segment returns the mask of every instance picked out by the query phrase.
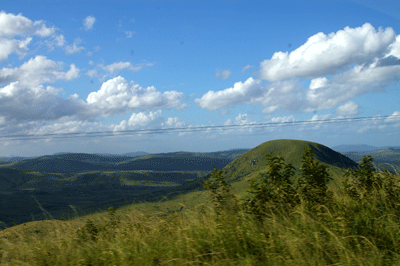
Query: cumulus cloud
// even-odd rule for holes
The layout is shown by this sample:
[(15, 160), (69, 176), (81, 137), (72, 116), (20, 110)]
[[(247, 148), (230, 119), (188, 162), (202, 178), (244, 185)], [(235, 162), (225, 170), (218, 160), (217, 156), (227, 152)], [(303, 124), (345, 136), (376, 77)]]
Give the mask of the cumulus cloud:
[(171, 128), (184, 127), (185, 123), (181, 120), (175, 116), (174, 118), (170, 117), (166, 119), (162, 116), (161, 109), (154, 112), (150, 111), (147, 116), (145, 112), (133, 113), (130, 117), (128, 121), (122, 120), (119, 124), (110, 126), (113, 131), (120, 131), (134, 129), (144, 129), (142, 128), (150, 129), (159, 128), (160, 126), (163, 128)]
[(29, 37), (24, 40), (9, 40), (4, 38), (0, 38), (0, 61), (2, 61), (7, 60), (9, 55), (14, 52), (15, 52), (21, 55), (25, 55), (26, 51), (30, 49), (28, 49), (28, 45), (31, 41), (32, 39), (33, 38)]
[(79, 38), (76, 38), (74, 41), (73, 45), (69, 45), (65, 47), (66, 54), (68, 55), (76, 53), (78, 53), (82, 50), (86, 48), (82, 47), (83, 46), (77, 46), (83, 41)]
[(229, 70), (223, 70), (220, 74), (219, 70), (216, 70), (215, 75), (215, 77), (220, 78), (223, 80), (228, 78), (231, 74), (231, 71)]
[(388, 46), (394, 42), (396, 37), (395, 33), (392, 28), (387, 28), (383, 30), (379, 27), (378, 33), (371, 24), (365, 23), (362, 27), (352, 28), (346, 27), (338, 32), (327, 35), (321, 32), (314, 35), (309, 38), (306, 43), (290, 53), (276, 52), (270, 60), (265, 60), (260, 63), (260, 78), (270, 81), (275, 81), (296, 78), (314, 78), (328, 75), (332, 75), (348, 69), (347, 67), (355, 64), (360, 65), (370, 62), (377, 57), (382, 57), (388, 51)]
[(16, 15), (9, 13), (5, 13), (4, 11), (0, 11), (0, 61), (6, 60), (11, 53), (17, 53), (23, 57), (28, 49), (28, 45), (31, 41), (33, 37), (27, 36), (24, 40), (20, 40), (12, 39), (16, 36), (37, 35), (41, 37), (46, 37), (54, 34), (56, 29), (54, 27), (48, 28), (42, 20), (34, 22), (20, 14)]
[(209, 111), (213, 111), (223, 107), (229, 107), (238, 104), (244, 103), (257, 95), (261, 94), (260, 80), (256, 80), (251, 77), (244, 82), (245, 83), (239, 82), (235, 83), (233, 87), (218, 92), (210, 91), (202, 96), (202, 98), (193, 100), (202, 108), (207, 108)]
[[(261, 63), (260, 77), (273, 82), (262, 87), (260, 79), (249, 78), (245, 83), (240, 82), (235, 83), (234, 87), (216, 92), (210, 90), (199, 99), (193, 100), (201, 107), (211, 111), (227, 107), (243, 104), (261, 105), (263, 108), (262, 113), (270, 113), (279, 111), (300, 112), (314, 112), (318, 110), (336, 108), (336, 113), (342, 115), (352, 115), (358, 113), (358, 105), (352, 102), (351, 99), (372, 92), (384, 92), (386, 87), (395, 85), (400, 77), (400, 36), (395, 37), (393, 30), (389, 27), (384, 31), (380, 28), (378, 32), (367, 22), (361, 27), (353, 29), (347, 27), (343, 30), (327, 35), (319, 33), (309, 38), (307, 42), (299, 48), (290, 53), (275, 53), (271, 60), (266, 60)], [(304, 90), (304, 82), (300, 82), (300, 78), (305, 78), (315, 76), (310, 82), (309, 86)], [(323, 75), (333, 75), (330, 79)], [(355, 64), (353, 68), (348, 67)]]
[[(28, 86), (38, 86), (39, 84), (53, 82), (57, 80), (69, 80), (77, 78), (79, 75), (79, 69), (73, 64), (70, 65), (70, 69), (66, 72), (62, 72), (58, 71), (62, 68), (61, 63), (57, 63), (53, 61), (48, 59), (44, 56), (36, 56), (35, 58), (31, 59), (23, 64), (18, 68), (4, 68), (0, 69), (0, 84), (10, 83), (15, 81), (21, 84)], [(5, 88), (1, 89), (4, 93)]]
[(32, 86), (20, 81), (15, 81), (0, 89), (0, 102), (3, 114), (8, 122), (20, 122), (25, 121), (30, 123), (35, 121), (44, 120), (53, 120), (75, 114), (84, 108), (84, 104), (81, 99), (79, 103), (72, 97), (65, 99), (58, 94), (63, 91), (61, 89), (57, 89), (51, 86), (46, 87), (42, 85)]
[(395, 84), (395, 80), (393, 79), (400, 71), (400, 65), (380, 67), (371, 65), (370, 67), (366, 68), (359, 66), (355, 67), (351, 70), (335, 76), (329, 80), (325, 78), (319, 78), (312, 80), (309, 89), (306, 91), (304, 108), (306, 112), (318, 109), (327, 109), (334, 108), (356, 97), (373, 92), (384, 92), (384, 88)]
[(31, 33), (33, 29), (33, 22), (21, 14), (15, 15), (10, 13), (8, 14), (3, 11), (0, 11), (0, 37), (6, 36), (4, 37), (12, 38), (16, 35), (22, 35), (27, 33)]
[(86, 31), (90, 29), (92, 29), (93, 26), (96, 20), (95, 17), (89, 16), (87, 16), (84, 20), (83, 25), (84, 23), (84, 27)]
[(55, 27), (49, 28), (44, 24), (42, 20), (38, 21), (32, 21), (21, 14), (15, 15), (11, 13), (5, 13), (4, 11), (0, 11), (0, 37), (14, 38), (17, 35), (31, 34), (35, 34), (41, 37), (46, 37), (53, 34), (55, 31)]
[[(169, 91), (162, 93), (158, 92), (154, 87), (143, 88), (133, 82), (129, 83), (120, 76), (105, 82), (97, 92), (90, 93), (86, 102), (79, 100), (77, 94), (70, 95), (67, 99), (59, 95), (63, 89), (50, 86), (43, 86), (42, 83), (54, 82), (58, 80), (70, 80), (78, 76), (79, 70), (72, 63), (69, 70), (65, 72), (60, 71), (63, 63), (58, 63), (41, 56), (37, 56), (17, 68), (4, 68), (0, 70), (0, 84), (7, 84), (0, 89), (1, 124), (7, 124), (7, 131), (11, 134), (16, 132), (34, 134), (60, 133), (86, 131), (93, 131), (88, 128), (90, 125), (98, 130), (104, 130), (108, 129), (119, 130), (138, 127), (143, 128), (144, 123), (153, 128), (166, 127), (175, 127), (185, 125), (177, 117), (165, 119), (161, 116), (161, 110), (147, 114), (143, 112), (133, 113), (128, 121), (123, 121), (118, 125), (105, 126), (98, 123), (89, 123), (71, 120), (87, 120), (91, 121), (101, 116), (106, 117), (131, 111), (135, 109), (142, 109), (149, 110), (159, 108), (171, 108), (184, 109), (188, 105), (180, 103), (184, 93), (173, 91)], [(43, 125), (48, 121), (58, 121), (57, 123), (51, 122), (51, 125)]]
[(143, 88), (137, 84), (133, 82), (128, 83), (123, 77), (119, 76), (103, 83), (99, 91), (90, 93), (86, 100), (88, 104), (93, 106), (102, 112), (103, 115), (108, 116), (125, 112), (129, 109), (136, 109), (134, 108), (149, 110), (156, 108), (171, 108), (176, 107), (179, 109), (183, 109), (188, 105), (184, 104), (179, 104), (184, 94), (176, 91), (167, 91), (162, 94), (156, 90), (153, 86), (147, 88)]

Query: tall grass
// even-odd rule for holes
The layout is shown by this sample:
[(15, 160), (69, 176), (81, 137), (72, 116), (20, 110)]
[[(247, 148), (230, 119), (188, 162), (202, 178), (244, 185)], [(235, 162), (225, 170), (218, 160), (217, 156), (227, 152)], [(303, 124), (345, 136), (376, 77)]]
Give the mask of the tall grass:
[(310, 150), (306, 149), (303, 156), (302, 177), (292, 181), (292, 166), (282, 164), (280, 157), (270, 158), (267, 176), (261, 175), (258, 179), (250, 181), (248, 195), (240, 200), (234, 195), (224, 177), (215, 168), (210, 179), (203, 186), (210, 191), (212, 206), (200, 205), (196, 208), (184, 208), (175, 212), (152, 215), (134, 210), (118, 215), (113, 207), (109, 208), (109, 218), (96, 221), (87, 218), (85, 226), (77, 226), (67, 222), (50, 231), (42, 238), (29, 234), (16, 233), (0, 237), (0, 265), (184, 265), (400, 265), (399, 245), (400, 233), (399, 205), (400, 191), (394, 174), (376, 172), (372, 169), (371, 158), (365, 157), (356, 172), (345, 171), (343, 186), (333, 191), (328, 191), (326, 185), (330, 179), (326, 169), (315, 161)]

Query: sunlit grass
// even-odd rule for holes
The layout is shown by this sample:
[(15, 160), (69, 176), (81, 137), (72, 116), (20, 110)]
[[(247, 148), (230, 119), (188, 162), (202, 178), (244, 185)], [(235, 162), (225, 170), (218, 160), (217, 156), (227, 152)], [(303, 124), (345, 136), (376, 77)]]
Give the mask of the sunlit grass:
[[(334, 203), (325, 205), (317, 204), (311, 205), (304, 200), (286, 212), (284, 203), (264, 204), (264, 213), (261, 220), (239, 204), (237, 210), (233, 211), (228, 203), (229, 189), (222, 191), (224, 177), (220, 176), (221, 183), (215, 186), (216, 194), (223, 203), (222, 210), (218, 209), (212, 194), (199, 192), (182, 195), (174, 200), (154, 203), (143, 203), (124, 207), (117, 210), (110, 208), (108, 214), (98, 213), (65, 221), (38, 221), (37, 225), (43, 224), (42, 230), (38, 227), (23, 231), (24, 224), (17, 226), (19, 230), (11, 228), (0, 232), (0, 265), (297, 265), (400, 265), (400, 218), (399, 195), (395, 190), (399, 175), (396, 176), (381, 172), (374, 173), (374, 177), (380, 177), (386, 184), (390, 184), (390, 177), (396, 177), (395, 184), (366, 191), (359, 187), (357, 196), (350, 196), (342, 186), (332, 189)], [(204, 202), (199, 205), (193, 202)]]

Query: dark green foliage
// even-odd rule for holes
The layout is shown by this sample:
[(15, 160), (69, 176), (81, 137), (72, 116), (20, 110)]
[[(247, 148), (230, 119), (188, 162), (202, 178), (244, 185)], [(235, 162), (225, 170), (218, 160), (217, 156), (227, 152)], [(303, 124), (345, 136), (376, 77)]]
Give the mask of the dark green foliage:
[[(263, 176), (260, 172), (260, 177), (256, 180), (249, 180), (249, 187), (248, 194), (244, 200), (243, 204), (247, 211), (255, 215), (259, 220), (267, 214), (267, 209), (287, 212), (291, 210), (303, 200), (306, 201), (308, 208), (318, 204), (328, 204), (333, 202), (333, 193), (327, 190), (327, 184), (332, 179), (327, 171), (328, 166), (321, 165), (315, 160), (311, 149), (306, 147), (302, 158), (301, 177), (297, 179), (296, 185), (290, 178), (294, 173), (294, 168), (291, 163), (287, 164), (281, 162), (285, 160), (280, 156), (271, 158), (271, 155), (267, 154), (268, 165), (267, 176)], [(283, 165), (284, 167), (282, 174), (281, 172)]]
[[(267, 171), (267, 176), (263, 176), (260, 172), (258, 180), (249, 179), (249, 187), (248, 194), (244, 199), (243, 204), (247, 212), (254, 214), (259, 219), (265, 216), (268, 207), (273, 208), (282, 208), (284, 209), (291, 208), (300, 203), (300, 201), (296, 194), (296, 191), (290, 179), (290, 178), (294, 173), (294, 168), (291, 164), (285, 165), (280, 162), (284, 160), (281, 156), (271, 158), (270, 154), (265, 155), (269, 161), (267, 164), (269, 167)], [(282, 164), (285, 167), (281, 174)]]
[(366, 156), (362, 161), (356, 171), (352, 171), (346, 170), (344, 176), (344, 180), (342, 184), (342, 187), (347, 194), (353, 199), (358, 201), (361, 200), (367, 201), (377, 196), (377, 193), (383, 189), (385, 196), (384, 202), (380, 202), (390, 205), (392, 207), (396, 206), (400, 199), (400, 188), (395, 181), (394, 174), (390, 174), (386, 169), (384, 173), (385, 178), (383, 178), (377, 174), (372, 164), (373, 160), (370, 156)]
[(222, 212), (237, 212), (238, 208), (238, 204), (237, 201), (236, 196), (232, 193), (230, 184), (226, 183), (225, 179), (222, 175), (222, 170), (218, 171), (214, 165), (214, 169), (212, 173), (210, 178), (205, 181), (203, 187), (206, 189), (211, 191), (211, 195), (214, 209), (215, 213), (218, 215), (222, 214)]
[(386, 169), (384, 173), (385, 178), (380, 177), (373, 168), (371, 156), (365, 156), (356, 171), (351, 171), (347, 170), (344, 175), (344, 180), (342, 183), (342, 187), (347, 195), (349, 195), (357, 204), (351, 208), (347, 209), (344, 215), (347, 224), (350, 229), (349, 234), (367, 236), (376, 240), (375, 245), (382, 250), (386, 250), (395, 245), (392, 236), (388, 236), (382, 229), (386, 226), (386, 219), (383, 219), (387, 214), (392, 212), (400, 214), (399, 202), (400, 198), (400, 189), (394, 178), (394, 174), (390, 174)]
[(375, 171), (372, 164), (373, 160), (371, 156), (366, 156), (359, 165), (358, 169), (354, 171), (346, 170), (344, 176), (344, 181), (342, 185), (347, 194), (355, 200), (359, 200), (365, 198), (367, 199), (371, 194), (374, 189), (381, 189), (382, 187), (383, 181), (378, 175), (374, 175)]
[(333, 193), (327, 190), (327, 185), (332, 179), (327, 170), (328, 166), (324, 165), (320, 165), (318, 161), (315, 160), (312, 150), (306, 146), (304, 153), (301, 157), (302, 159), (303, 157), (301, 169), (301, 177), (298, 181), (297, 188), (300, 192), (302, 196), (307, 202), (308, 206), (312, 206), (316, 204), (327, 205), (332, 204), (333, 197)]

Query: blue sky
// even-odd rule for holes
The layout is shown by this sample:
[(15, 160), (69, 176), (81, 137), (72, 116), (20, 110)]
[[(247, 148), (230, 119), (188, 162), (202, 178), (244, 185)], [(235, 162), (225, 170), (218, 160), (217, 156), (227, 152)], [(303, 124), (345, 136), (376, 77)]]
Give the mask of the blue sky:
[[(153, 153), (183, 151), (208, 152), (239, 148), (252, 148), (273, 139), (296, 139), (316, 142), (329, 147), (344, 144), (365, 144), (375, 146), (399, 146), (400, 133), (400, 3), (396, 1), (180, 1), (64, 1), (44, 0), (30, 1), (15, 0), (2, 3), (0, 17), (0, 156), (35, 156), (63, 152), (112, 153), (116, 154), (138, 151)], [(157, 131), (163, 134), (122, 135), (116, 131), (169, 128), (190, 128), (177, 132)], [(341, 119), (353, 119), (358, 117), (374, 117), (365, 121), (354, 120), (338, 123), (317, 122), (305, 124), (298, 121)], [(99, 132), (112, 131), (114, 136), (89, 135), (61, 135), (66, 133)], [(278, 123), (270, 127), (247, 127), (243, 124)], [(200, 131), (195, 127), (226, 126)], [(23, 135), (39, 135), (56, 134), (34, 139)], [(391, 116), (383, 120), (378, 116)], [(289, 125), (282, 122), (298, 122)]]

